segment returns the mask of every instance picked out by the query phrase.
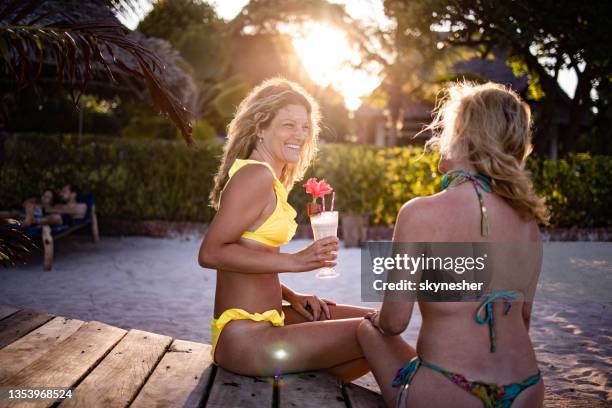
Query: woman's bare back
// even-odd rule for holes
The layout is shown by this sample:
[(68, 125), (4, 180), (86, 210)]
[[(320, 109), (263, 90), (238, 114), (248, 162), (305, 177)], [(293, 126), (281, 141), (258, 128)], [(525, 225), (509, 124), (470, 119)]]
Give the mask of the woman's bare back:
[[(523, 300), (513, 301), (509, 314), (504, 314), (503, 305), (499, 300), (494, 308), (494, 325), (497, 347), (494, 353), (490, 352), (489, 325), (476, 323), (475, 316), (480, 302), (419, 302), (422, 320), (416, 351), (423, 360), (436, 364), (451, 372), (459, 373), (470, 379), (489, 383), (508, 384), (521, 381), (537, 372), (537, 361), (526, 329)], [(410, 210), (421, 218), (422, 227), (427, 231), (427, 242), (495, 242), (501, 244), (511, 242), (531, 242), (535, 245), (541, 245), (539, 230), (535, 222), (522, 220), (505, 200), (493, 194), (483, 193), (489, 224), (489, 234), (486, 238), (481, 235), (481, 213), (478, 201), (471, 183), (465, 183), (435, 195), (418, 199)], [(482, 403), (433, 371), (427, 369), (419, 371), (412, 385), (411, 399), (415, 402), (425, 398), (431, 398), (431, 392), (419, 393), (420, 383), (434, 383), (452, 392), (452, 398), (474, 399), (476, 407)], [(505, 266), (501, 273), (514, 274), (513, 254), (508, 252), (502, 262)], [(530, 393), (541, 393), (538, 386), (522, 398), (528, 398)], [(534, 265), (539, 273), (540, 265)]]

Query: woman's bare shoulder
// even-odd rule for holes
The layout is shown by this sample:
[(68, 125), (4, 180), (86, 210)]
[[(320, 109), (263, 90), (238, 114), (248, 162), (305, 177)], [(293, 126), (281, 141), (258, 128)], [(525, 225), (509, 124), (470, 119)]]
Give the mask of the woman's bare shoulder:
[(445, 199), (441, 193), (428, 196), (416, 197), (408, 201), (401, 207), (397, 217), (396, 223), (395, 236), (396, 240), (417, 240), (424, 239), (430, 236), (440, 219), (440, 214), (445, 204)]
[(416, 197), (404, 203), (400, 209), (398, 217), (403, 217), (409, 219), (415, 218), (421, 220), (427, 220), (428, 217), (433, 216), (435, 217), (439, 210), (443, 207), (447, 206), (448, 198), (446, 192), (441, 192), (428, 196), (424, 196)]
[(223, 191), (221, 203), (238, 200), (252, 203), (258, 199), (266, 197), (273, 188), (274, 178), (271, 172), (266, 166), (254, 164), (249, 164), (239, 169), (231, 178)]

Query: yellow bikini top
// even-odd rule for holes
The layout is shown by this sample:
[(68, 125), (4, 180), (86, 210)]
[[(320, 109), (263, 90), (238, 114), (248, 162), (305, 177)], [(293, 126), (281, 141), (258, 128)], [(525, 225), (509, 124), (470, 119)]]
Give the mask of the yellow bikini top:
[(273, 187), (277, 198), (277, 204), (275, 209), (268, 219), (255, 231), (245, 231), (241, 237), (256, 241), (271, 246), (277, 247), (289, 242), (296, 232), (297, 226), (295, 219), (297, 212), (287, 201), (288, 193), (285, 187), (282, 183), (276, 176), (271, 166), (266, 162), (249, 159), (236, 159), (228, 173), (229, 179), (240, 169), (249, 164), (262, 164), (269, 168), (273, 175), (274, 179), (274, 183)]

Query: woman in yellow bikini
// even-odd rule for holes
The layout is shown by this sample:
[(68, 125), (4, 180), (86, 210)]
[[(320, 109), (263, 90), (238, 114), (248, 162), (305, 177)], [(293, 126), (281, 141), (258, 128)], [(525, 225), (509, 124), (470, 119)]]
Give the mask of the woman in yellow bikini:
[[(384, 302), (381, 311), (369, 314), (358, 329), (358, 339), (388, 405), (400, 407), (460, 407), (513, 408), (542, 406), (544, 387), (532, 345), (528, 334), (535, 279), (521, 291), (513, 289), (522, 266), (526, 266), (514, 246), (506, 246), (507, 250), (495, 265), (497, 275), (509, 278), (511, 283), (506, 290), (495, 291), (475, 302), (419, 302), (422, 322), (415, 350), (400, 337), (410, 321), (415, 302)], [(393, 238), (395, 242), (454, 242), (475, 243), (504, 242), (527, 243), (521, 247), (536, 248), (528, 266), (536, 279), (541, 267), (541, 242), (538, 223), (547, 223), (548, 213), (543, 201), (536, 195), (525, 168), (525, 161), (531, 150), (530, 108), (511, 90), (496, 84), (475, 85), (466, 83), (453, 85), (429, 128), (434, 132), (429, 143), (440, 149), (439, 171), (445, 175), (442, 181), (444, 191), (435, 195), (413, 199), (403, 205), (398, 215)]]
[[(199, 262), (201, 266), (217, 270), (214, 316), (211, 323), (212, 356), (215, 363), (231, 371), (246, 375), (266, 375), (323, 369), (349, 382), (370, 371), (356, 338), (357, 326), (371, 309), (339, 305), (316, 296), (296, 293), (279, 281), (279, 273), (312, 271), (324, 266), (334, 266), (339, 242), (334, 236), (319, 240), (297, 253), (281, 253), (279, 247), (290, 241), (296, 230), (296, 212), (287, 201), (287, 196), (296, 181), (301, 179), (316, 154), (320, 116), (317, 104), (308, 93), (296, 84), (276, 77), (256, 87), (241, 103), (229, 127), (228, 138), (211, 197), (211, 203), (218, 210), (200, 247)], [(283, 299), (291, 306), (282, 306)]]

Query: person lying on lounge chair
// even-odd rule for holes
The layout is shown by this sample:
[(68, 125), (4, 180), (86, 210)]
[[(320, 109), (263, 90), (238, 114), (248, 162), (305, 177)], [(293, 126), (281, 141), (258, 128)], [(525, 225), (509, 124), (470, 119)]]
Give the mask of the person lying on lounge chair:
[(49, 214), (45, 212), (45, 206), (51, 205), (53, 198), (53, 192), (50, 190), (46, 190), (43, 195), (33, 194), (24, 200), (23, 205), (25, 213), (21, 225), (23, 227), (28, 227), (34, 225), (45, 225), (56, 226), (62, 224), (62, 217), (58, 214)]
[(45, 214), (49, 214), (49, 216), (61, 217), (61, 224), (72, 225), (75, 219), (82, 218), (86, 215), (87, 207), (86, 203), (77, 202), (77, 198), (80, 193), (78, 187), (73, 184), (65, 184), (58, 194), (62, 202), (59, 204), (55, 204), (50, 200), (44, 202), (43, 207)]
[(74, 185), (66, 183), (58, 193), (61, 203), (58, 204), (54, 203), (54, 193), (50, 190), (45, 191), (40, 198), (35, 195), (28, 197), (23, 204), (25, 212), (25, 217), (22, 222), (22, 227), (28, 227), (32, 225), (48, 225), (52, 226), (65, 225), (72, 225), (75, 218), (83, 218), (87, 210), (87, 205), (76, 201), (79, 194), (79, 189)]

